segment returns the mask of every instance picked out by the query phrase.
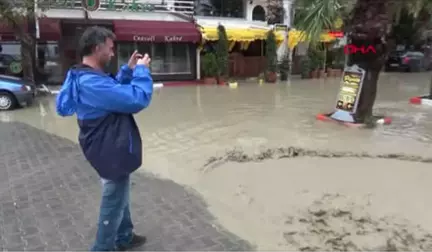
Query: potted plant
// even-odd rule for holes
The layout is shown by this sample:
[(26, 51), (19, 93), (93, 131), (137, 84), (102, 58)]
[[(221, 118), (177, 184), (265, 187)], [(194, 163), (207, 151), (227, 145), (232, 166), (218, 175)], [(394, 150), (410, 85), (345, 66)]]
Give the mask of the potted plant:
[(335, 50), (335, 52), (334, 61), (332, 65), (333, 73), (335, 77), (340, 77), (345, 66), (345, 59), (346, 55), (344, 53), (343, 48)]
[(310, 77), (313, 78), (318, 78), (319, 76), (319, 71), (318, 71), (321, 65), (320, 59), (319, 56), (314, 48), (309, 48), (308, 55), (308, 56), (310, 60)]
[(277, 49), (276, 40), (274, 32), (271, 30), (267, 33), (266, 44), (266, 61), (267, 59), (266, 66), (265, 80), (270, 83), (275, 83), (277, 79)]
[(215, 54), (213, 53), (207, 53), (203, 56), (202, 60), (202, 64), (203, 80), (205, 84), (217, 84), (217, 80), (216, 78), (218, 75), (218, 65)]
[(310, 78), (318, 78), (319, 74), (318, 76), (318, 69), (315, 69), (311, 70), (310, 74)]
[(303, 57), (302, 56), (301, 63), (301, 76), (303, 79), (310, 78), (311, 78), (311, 74), (312, 68), (310, 57), (307, 55)]
[(219, 25), (217, 29), (218, 31), (218, 40), (216, 43), (216, 54), (217, 64), (219, 68), (219, 71), (217, 76), (217, 80), (219, 85), (225, 85), (228, 77), (229, 69), (229, 47), (227, 35), (226, 31), (224, 26), (220, 25)]
[(334, 69), (330, 66), (328, 67), (327, 68), (327, 77), (335, 77), (334, 73)]
[(282, 81), (286, 81), (288, 78), (289, 71), (290, 69), (290, 65), (289, 56), (287, 53), (283, 58), (279, 66), (280, 76), (280, 80)]
[(340, 62), (336, 64), (333, 67), (333, 71), (334, 77), (341, 77), (342, 75), (342, 74), (344, 67), (344, 63), (342, 62)]

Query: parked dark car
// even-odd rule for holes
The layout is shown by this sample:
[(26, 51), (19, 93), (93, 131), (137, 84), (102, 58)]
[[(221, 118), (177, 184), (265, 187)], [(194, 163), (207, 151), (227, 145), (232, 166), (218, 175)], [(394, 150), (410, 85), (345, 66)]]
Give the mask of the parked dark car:
[(8, 110), (16, 108), (18, 106), (31, 105), (34, 100), (36, 93), (36, 89), (34, 84), (24, 80), (22, 78), (4, 75), (0, 75), (0, 111), (4, 110)]
[(385, 70), (388, 71), (394, 70), (399, 71), (418, 72), (423, 71), (430, 70), (432, 66), (431, 60), (427, 57), (420, 51), (402, 51), (400, 52), (393, 52), (389, 55), (386, 63)]

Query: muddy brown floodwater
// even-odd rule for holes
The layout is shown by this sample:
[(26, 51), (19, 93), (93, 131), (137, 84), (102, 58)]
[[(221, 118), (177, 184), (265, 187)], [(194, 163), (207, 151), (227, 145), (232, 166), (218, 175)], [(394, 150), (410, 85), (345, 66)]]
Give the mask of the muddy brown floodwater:
[[(408, 98), (426, 94), (431, 73), (385, 73), (381, 75), (375, 112), (393, 117), (393, 124), (371, 130), (347, 128), (314, 120), (317, 113), (330, 112), (335, 102), (339, 79), (317, 80), (302, 80), (294, 78), (290, 82), (261, 86), (256, 83), (240, 83), (237, 89), (212, 86), (163, 88), (155, 92), (152, 107), (136, 116), (144, 141), (144, 163), (140, 172), (148, 172), (190, 186), (202, 194), (209, 204), (209, 209), (227, 229), (257, 245), (258, 250), (432, 250), (432, 215), (428, 214), (432, 208), (432, 200), (429, 193), (432, 189), (431, 178), (432, 108), (408, 105)], [(54, 97), (43, 97), (33, 107), (0, 114), (0, 120), (23, 122), (77, 142), (77, 126), (74, 118), (61, 118), (55, 115)]]

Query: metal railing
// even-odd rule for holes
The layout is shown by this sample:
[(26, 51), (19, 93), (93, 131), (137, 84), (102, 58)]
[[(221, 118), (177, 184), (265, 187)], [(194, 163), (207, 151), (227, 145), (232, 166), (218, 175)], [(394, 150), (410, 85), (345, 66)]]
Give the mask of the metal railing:
[[(100, 0), (100, 6), (98, 11), (118, 11), (143, 12), (175, 12), (188, 15), (193, 15), (195, 7), (195, 0)], [(83, 7), (82, 0), (39, 0), (38, 3), (39, 8), (46, 9), (82, 9)]]

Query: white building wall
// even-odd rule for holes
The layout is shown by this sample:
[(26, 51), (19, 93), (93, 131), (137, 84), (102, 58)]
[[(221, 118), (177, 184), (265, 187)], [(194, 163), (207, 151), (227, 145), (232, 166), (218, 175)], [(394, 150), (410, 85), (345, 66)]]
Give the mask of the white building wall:
[(261, 5), (264, 9), (267, 14), (267, 5), (266, 0), (244, 0), (245, 2), (246, 7), (245, 9), (246, 15), (246, 19), (250, 21), (254, 20), (252, 18), (252, 16), (253, 10), (256, 6)]

